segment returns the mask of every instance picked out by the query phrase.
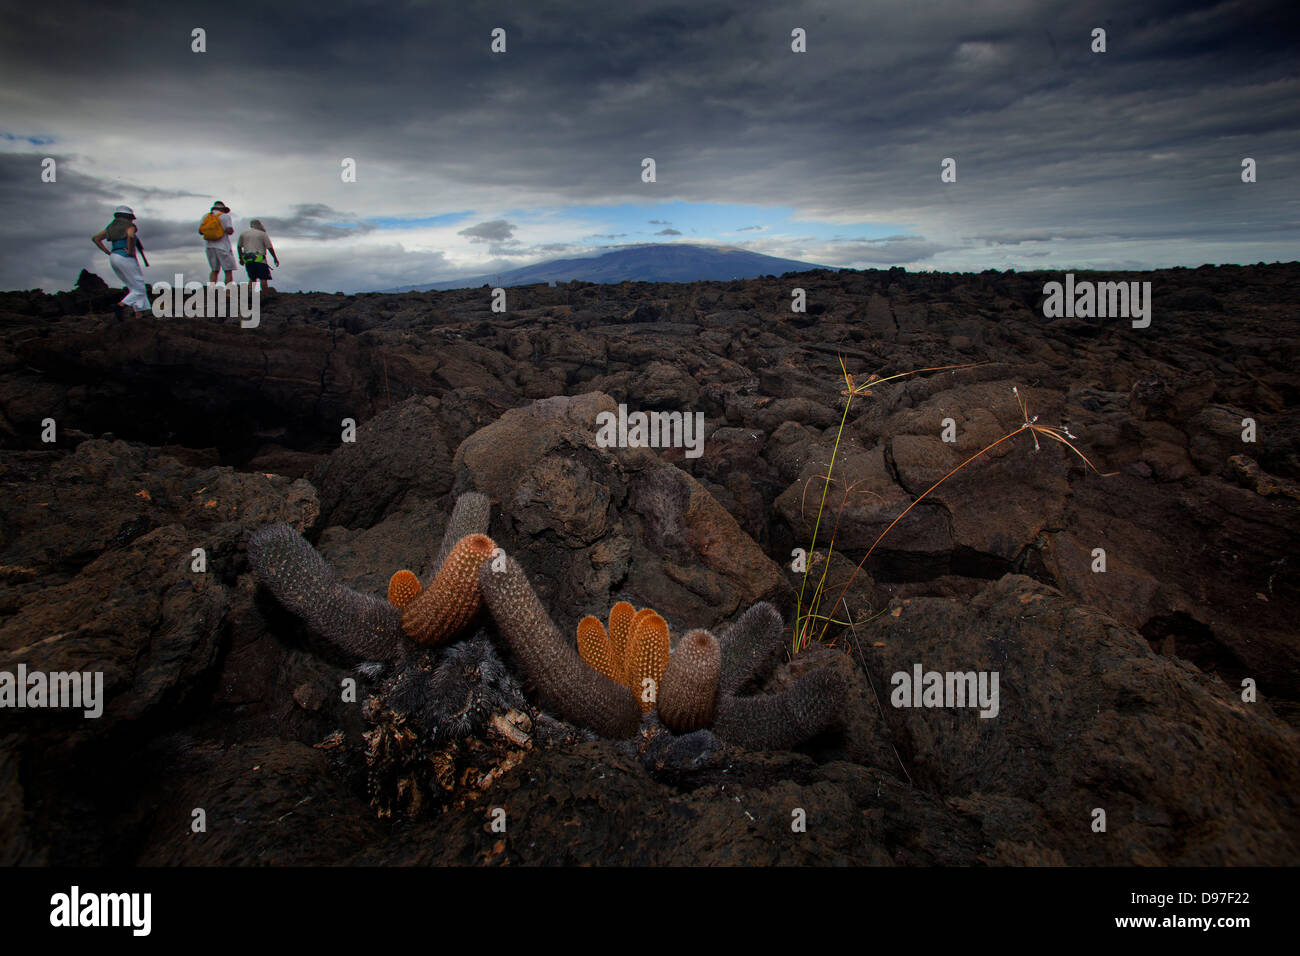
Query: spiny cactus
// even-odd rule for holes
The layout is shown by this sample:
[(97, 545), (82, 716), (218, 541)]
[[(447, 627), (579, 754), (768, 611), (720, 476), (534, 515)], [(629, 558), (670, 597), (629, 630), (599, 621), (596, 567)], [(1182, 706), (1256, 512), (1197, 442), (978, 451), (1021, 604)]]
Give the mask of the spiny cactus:
[[(768, 668), (781, 647), (783, 624), (779, 612), (765, 601), (754, 605), (715, 641), (708, 631), (692, 631), (675, 648), (660, 691), (659, 714), (664, 724), (680, 734), (703, 726), (698, 715), (706, 700), (712, 702), (711, 731), (722, 741), (754, 750), (788, 749), (836, 724), (846, 695), (846, 684), (839, 674), (822, 670), (803, 675), (791, 688), (776, 694), (737, 696), (736, 691)], [(711, 698), (707, 690), (712, 686), (717, 696)], [(698, 701), (690, 708), (684, 700)]]
[[(365, 595), (342, 585), (319, 553), (301, 535), (286, 524), (278, 523), (249, 534), (247, 555), (256, 579), (273, 593), (279, 602), (332, 644), (363, 661), (404, 661), (412, 649), (404, 636), (403, 611), (413, 619), (412, 629), (422, 636), (454, 626), (463, 616), (467, 622), (464, 584), (454, 585), (452, 597), (435, 593), (442, 587), (437, 578), (423, 593), (411, 572), (397, 572), (389, 582), (389, 602)], [(450, 516), (434, 565), (440, 569), (458, 542), (476, 535), (491, 543), (483, 534), (488, 529), (489, 501), (483, 494), (469, 493), (460, 495)], [(467, 548), (472, 553), (482, 552), (483, 543), (477, 540)], [(454, 579), (464, 578), (463, 569)]]
[(626, 738), (636, 733), (639, 725), (639, 712), (636, 700), (627, 688), (590, 667), (564, 639), (543, 607), (522, 569), (513, 559), (506, 556), (503, 570), (494, 570), (495, 561), (484, 564), (479, 571), (480, 586), (486, 603), (500, 631), (529, 679), (565, 719), (610, 738)]
[[(680, 735), (710, 728), (718, 739), (752, 749), (786, 749), (830, 727), (837, 719), (846, 691), (840, 676), (824, 672), (807, 675), (784, 693), (737, 697), (738, 690), (768, 671), (781, 649), (783, 624), (779, 611), (765, 601), (754, 605), (717, 639), (707, 630), (692, 630), (669, 652), (669, 629), (661, 616), (648, 608), (638, 612), (622, 601), (611, 610), (608, 633), (596, 617), (583, 618), (578, 627), (578, 648), (582, 659), (602, 675), (622, 682), (633, 693), (643, 713), (657, 712), (659, 724)], [(626, 653), (621, 659), (615, 649), (614, 633), (628, 633)]]
[(647, 608), (638, 612), (631, 623), (626, 657), (627, 685), (635, 696), (642, 712), (647, 713), (654, 709), (665, 670), (670, 659), (670, 639), (668, 625), (657, 612)]
[(388, 588), (388, 599), (391, 604), (400, 609), (404, 608), (413, 600), (420, 595), (422, 588), (416, 575), (409, 570), (403, 569), (394, 573), (390, 580)]
[(733, 694), (752, 678), (763, 676), (779, 656), (782, 643), (783, 622), (780, 614), (774, 606), (766, 602), (760, 602), (753, 605), (730, 626), (720, 633), (718, 640), (722, 655), (722, 668), (719, 677), (719, 694)]
[(580, 621), (577, 630), (577, 644), (580, 657), (601, 674), (624, 685), (627, 683), (625, 663), (621, 652), (616, 652), (610, 637), (599, 620), (593, 616), (587, 616)]
[(846, 687), (841, 675), (825, 670), (805, 674), (790, 689), (778, 694), (738, 697), (730, 695), (719, 696), (713, 730), (720, 739), (753, 750), (777, 750), (788, 749), (825, 730), (836, 722), (845, 697)]
[(446, 557), (430, 585), (406, 606), (401, 620), (402, 628), (411, 639), (426, 646), (439, 643), (464, 627), (483, 603), (478, 581), (478, 569), (490, 559), (495, 549), (495, 543), (484, 534), (471, 534), (457, 542)]
[(780, 613), (770, 604), (762, 602), (754, 605), (723, 633), (719, 642), (722, 658), (713, 731), (724, 741), (754, 750), (788, 749), (825, 730), (837, 722), (848, 689), (840, 674), (823, 670), (804, 675), (790, 688), (778, 694), (739, 696), (734, 693), (752, 678), (762, 673), (780, 652), (783, 624)]
[[(658, 709), (661, 724), (685, 736), (709, 727), (718, 739), (755, 750), (789, 748), (827, 728), (837, 719), (847, 689), (841, 676), (824, 670), (806, 674), (784, 693), (741, 697), (736, 694), (751, 678), (761, 675), (779, 652), (782, 628), (781, 616), (768, 603), (755, 604), (716, 640), (707, 630), (690, 631), (670, 655), (668, 626), (656, 612), (621, 602), (611, 610), (608, 633), (596, 618), (585, 618), (578, 630), (583, 657), (560, 635), (517, 562), (504, 556), (504, 570), (494, 570), (495, 545), (487, 536), (488, 500), (470, 492), (457, 501), (436, 557), (437, 574), (426, 590), (410, 572), (397, 572), (389, 583), (389, 602), (365, 595), (341, 585), (320, 554), (288, 524), (274, 524), (250, 535), (246, 552), (256, 577), (280, 602), (337, 647), (364, 661), (409, 661), (413, 648), (406, 638), (435, 642), (462, 628), (484, 601), (526, 675), (563, 718), (608, 738), (627, 738), (637, 733), (643, 711)], [(413, 700), (428, 691), (441, 698), (443, 682), (409, 674), (394, 686), (395, 700)], [(643, 680), (651, 680), (656, 693), (642, 698)]]
[[(609, 613), (609, 637), (613, 651), (620, 661), (626, 661), (627, 652), (632, 624), (637, 613), (633, 605), (624, 600), (615, 604)], [(626, 682), (626, 676), (622, 679)]]
[(277, 523), (251, 533), (247, 545), (247, 556), (256, 578), (273, 593), (279, 602), (332, 644), (360, 660), (393, 662), (401, 659), (405, 654), (399, 611), (389, 603), (355, 591), (339, 583), (323, 558), (301, 535), (287, 524)]
[(490, 525), (490, 502), (486, 495), (476, 492), (465, 492), (458, 496), (449, 519), (439, 548), (431, 568), (435, 570), (441, 567), (456, 544), (464, 538), (474, 534), (486, 535)]
[(665, 726), (677, 733), (687, 733), (707, 727), (713, 723), (721, 662), (721, 655), (718, 641), (707, 630), (693, 630), (680, 639), (672, 653), (660, 685), (657, 706), (659, 716)]
[(584, 661), (599, 672), (628, 687), (636, 698), (643, 714), (654, 710), (660, 685), (670, 657), (670, 636), (666, 621), (652, 609), (647, 608), (637, 612), (628, 602), (618, 602), (611, 611), (609, 632), (594, 615), (583, 618), (578, 624), (577, 641), (579, 654)]

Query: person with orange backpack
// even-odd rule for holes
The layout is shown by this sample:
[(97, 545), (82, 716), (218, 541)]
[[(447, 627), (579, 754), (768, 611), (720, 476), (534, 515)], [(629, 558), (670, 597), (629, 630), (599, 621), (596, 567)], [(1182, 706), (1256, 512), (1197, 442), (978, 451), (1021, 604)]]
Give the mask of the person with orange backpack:
[(229, 207), (220, 201), (216, 201), (208, 214), (204, 217), (199, 226), (199, 233), (206, 241), (206, 256), (211, 269), (209, 283), (216, 283), (219, 272), (225, 270), (225, 282), (228, 286), (233, 280), (233, 273), (236, 263), (230, 239), (234, 232)]
[[(109, 225), (92, 236), (92, 242), (103, 252), (109, 255), (111, 268), (127, 288), (127, 295), (117, 304), (118, 318), (122, 317), (126, 308), (132, 308), (136, 314), (151, 310), (152, 304), (137, 256), (144, 259), (144, 249), (138, 238), (134, 212), (130, 207), (124, 205), (116, 207), (113, 220)], [(102, 242), (106, 239), (110, 240), (111, 248), (105, 248)]]

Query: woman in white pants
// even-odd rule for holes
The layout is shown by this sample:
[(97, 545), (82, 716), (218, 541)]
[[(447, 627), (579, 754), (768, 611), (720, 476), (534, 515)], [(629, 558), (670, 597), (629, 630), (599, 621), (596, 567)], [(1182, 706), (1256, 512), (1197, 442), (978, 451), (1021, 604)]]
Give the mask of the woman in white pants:
[[(137, 245), (135, 218), (133, 211), (128, 206), (120, 206), (115, 209), (113, 222), (93, 236), (91, 241), (103, 252), (109, 255), (112, 270), (126, 286), (128, 293), (118, 305), (133, 308), (136, 313), (151, 310), (152, 304), (141, 269), (136, 257)], [(109, 239), (112, 249), (104, 248), (103, 239)]]

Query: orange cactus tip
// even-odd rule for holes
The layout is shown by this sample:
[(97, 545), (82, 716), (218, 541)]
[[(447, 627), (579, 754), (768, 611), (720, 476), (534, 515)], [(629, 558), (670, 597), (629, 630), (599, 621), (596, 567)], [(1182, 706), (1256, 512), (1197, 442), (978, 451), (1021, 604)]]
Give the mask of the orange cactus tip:
[(643, 713), (655, 708), (659, 687), (669, 660), (670, 646), (669, 630), (663, 618), (648, 607), (637, 613), (633, 619), (626, 658), (628, 685), (636, 697)]
[(396, 572), (390, 579), (388, 590), (388, 602), (398, 608), (404, 608), (423, 591), (417, 577), (412, 571), (404, 569)]
[(629, 602), (619, 602), (612, 607), (609, 616), (609, 635), (614, 651), (620, 658), (625, 660), (632, 622), (636, 614), (635, 608)]
[(473, 534), (460, 539), (451, 550), (429, 586), (405, 607), (401, 623), (403, 631), (418, 644), (431, 645), (441, 643), (466, 625), (482, 605), (482, 597), (478, 580), (479, 569), (495, 552), (496, 544), (484, 534)]
[(615, 653), (610, 638), (601, 622), (595, 616), (587, 616), (578, 623), (577, 640), (579, 654), (588, 665), (605, 676), (620, 683), (625, 683), (624, 665), (621, 655)]
[(479, 533), (469, 535), (457, 542), (456, 548), (463, 548), (468, 552), (485, 557), (490, 557), (496, 547), (494, 541), (486, 535)]

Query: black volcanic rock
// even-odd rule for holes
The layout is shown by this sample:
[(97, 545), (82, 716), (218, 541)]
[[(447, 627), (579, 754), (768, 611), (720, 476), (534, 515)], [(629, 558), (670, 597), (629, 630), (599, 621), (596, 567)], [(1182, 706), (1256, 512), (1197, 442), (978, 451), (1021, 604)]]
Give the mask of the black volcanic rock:
[(328, 525), (371, 527), (410, 498), (418, 498), (429, 504), (442, 498), (451, 490), (451, 457), (438, 415), (439, 401), (429, 398), (412, 398), (357, 427), (354, 442), (340, 442), (338, 450), (319, 464), (312, 479), (321, 492), (322, 520)]
[[(826, 271), (721, 283), (534, 284), (510, 289), (508, 314), (493, 313), (486, 289), (358, 297), (282, 294), (266, 301), (259, 330), (214, 320), (112, 319), (116, 288), (0, 294), (0, 668), (103, 669), (110, 699), (97, 722), (61, 712), (0, 711), (0, 858), (9, 863), (417, 863), (1276, 864), (1295, 858), (1300, 830), (1293, 805), (1300, 740), (1300, 585), (1293, 567), (1300, 533), (1300, 388), (1295, 381), (1300, 264), (1107, 274), (1155, 283), (1152, 328), (1105, 320), (1044, 320), (1038, 307), (1049, 273), (924, 274)], [(521, 562), (564, 631), (621, 597), (661, 610), (675, 629), (721, 625), (761, 595), (776, 599), (790, 632), (800, 578), (789, 565), (810, 542), (837, 437), (840, 443), (810, 568), (827, 580), (833, 647), (799, 653), (757, 689), (774, 692), (810, 669), (834, 668), (852, 690), (843, 726), (786, 753), (748, 753), (692, 736), (638, 755), (633, 744), (595, 740), (553, 721), (505, 750), (474, 736), (458, 742), (449, 789), (398, 827), (378, 826), (367, 793), (367, 697), (384, 695), (390, 679), (355, 671), (253, 582), (242, 547), (249, 530), (281, 519), (306, 532), (346, 585), (380, 597), (399, 567), (427, 574), (454, 492), (475, 487), (492, 496), (492, 536)], [(890, 706), (890, 678), (919, 662), (928, 668), (1000, 671), (1000, 716)], [(705, 414), (705, 452), (598, 447), (593, 415), (618, 406)], [(1014, 386), (1042, 425), (1067, 425), (1103, 478), (1066, 447), (1024, 431)], [(187, 810), (202, 804), (246, 829), (191, 840)], [(914, 507), (856, 571), (879, 532), (944, 474), (1006, 434)], [(512, 824), (505, 838), (483, 830), (484, 805), (510, 801)], [(810, 830), (796, 840), (789, 831), (789, 806), (807, 808)], [(869, 386), (867, 376), (974, 363)], [(809, 312), (788, 313), (793, 285), (806, 288)], [(358, 422), (357, 444), (340, 443), (342, 418)], [(1108, 833), (1091, 832), (1092, 808), (1107, 809)], [(206, 549), (207, 572), (189, 570), (194, 547)], [(358, 680), (358, 702), (337, 692), (346, 678)]]
[(688, 475), (643, 449), (599, 448), (596, 441), (596, 414), (616, 408), (611, 398), (599, 392), (569, 398), (555, 397), (512, 411), (462, 442), (453, 463), (457, 489), (487, 493), (499, 510), (491, 531), (495, 540), (527, 569), (544, 572), (543, 597), (566, 609), (556, 620), (563, 628), (589, 613), (604, 616), (619, 599), (656, 608), (676, 631), (711, 626), (761, 600), (770, 600), (785, 590), (779, 570), (707, 491)]
[[(920, 789), (946, 794), (956, 813), (981, 820), (985, 843), (996, 856), (1027, 845), (1055, 851), (1070, 865), (1286, 865), (1300, 850), (1297, 812), (1290, 798), (1300, 780), (1300, 754), (1293, 730), (1264, 706), (1243, 705), (1239, 691), (1185, 663), (1156, 655), (1140, 635), (1048, 588), (1009, 574), (959, 610), (940, 598), (904, 601), (882, 619), (878, 644), (865, 652), (877, 686), (920, 662), (928, 671), (977, 670), (1000, 672), (1000, 710), (997, 719), (982, 719), (974, 710), (886, 709), (886, 722)], [(1093, 807), (1106, 811), (1106, 834), (1091, 830)]]
[(98, 275), (83, 269), (77, 279), (74, 287), (76, 291), (92, 294), (102, 293), (108, 291), (107, 283)]

